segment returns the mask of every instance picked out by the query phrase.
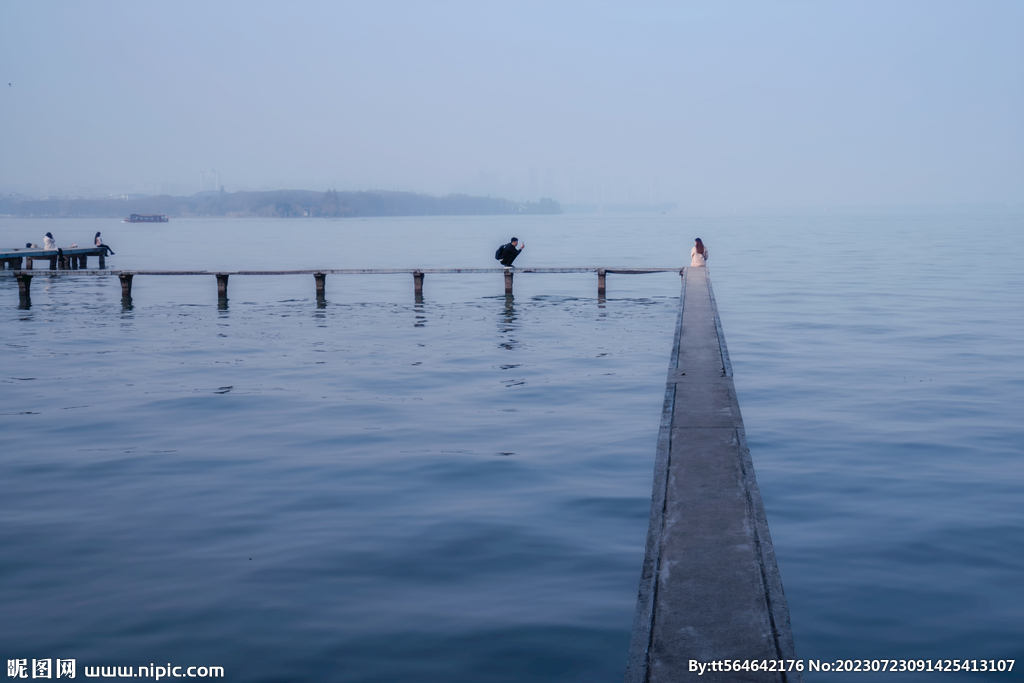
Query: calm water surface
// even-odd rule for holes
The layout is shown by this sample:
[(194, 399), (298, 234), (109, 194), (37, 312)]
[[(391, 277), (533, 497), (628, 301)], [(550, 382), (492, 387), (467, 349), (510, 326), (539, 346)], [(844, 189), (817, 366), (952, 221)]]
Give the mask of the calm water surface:
[[(231, 681), (615, 681), (624, 668), (646, 528), (655, 442), (679, 286), (676, 275), (609, 276), (608, 300), (597, 301), (594, 275), (520, 275), (514, 301), (505, 301), (500, 275), (427, 275), (424, 302), (413, 301), (411, 276), (327, 276), (327, 306), (317, 308), (311, 276), (232, 277), (227, 310), (218, 310), (213, 277), (136, 277), (132, 307), (122, 307), (116, 278), (38, 275), (33, 281), (31, 309), (19, 309), (16, 283), (0, 278), (0, 315), (4, 348), (0, 384), (0, 605), (0, 648), (8, 658), (75, 658), (82, 665), (223, 665)], [(59, 244), (87, 243), (98, 229), (116, 251), (111, 268), (249, 269), (377, 267), (491, 267), (494, 248), (514, 234), (526, 241), (522, 266), (680, 265), (694, 235), (705, 241), (748, 434), (790, 607), (798, 654), (805, 658), (1024, 658), (1024, 493), (1022, 220), (1021, 216), (692, 218), (655, 215), (331, 220), (182, 220), (155, 227), (100, 220), (0, 220), (0, 244), (18, 245), (52, 230)], [(806, 680), (861, 680), (833, 674)]]

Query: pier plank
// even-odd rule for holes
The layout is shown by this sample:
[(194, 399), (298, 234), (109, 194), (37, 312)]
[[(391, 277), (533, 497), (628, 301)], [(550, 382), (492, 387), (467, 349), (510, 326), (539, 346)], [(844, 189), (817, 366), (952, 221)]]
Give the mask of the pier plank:
[[(249, 270), (227, 271), (187, 270), (120, 270), (88, 271), (98, 275), (117, 275), (123, 272), (135, 275), (206, 275), (219, 273), (233, 275), (285, 275), (318, 274), (452, 274), (460, 273), (465, 274), (505, 273), (507, 269), (499, 268), (371, 268), (361, 269), (321, 269), (283, 270)], [(514, 273), (534, 273), (543, 274), (566, 273), (595, 273), (602, 270), (607, 273), (622, 274), (643, 274), (667, 272), (683, 272), (680, 267), (630, 268), (566, 267), (542, 267), (537, 268), (516, 268)], [(56, 257), (56, 252), (46, 252), (46, 258)], [(36, 258), (42, 257), (37, 254)]]

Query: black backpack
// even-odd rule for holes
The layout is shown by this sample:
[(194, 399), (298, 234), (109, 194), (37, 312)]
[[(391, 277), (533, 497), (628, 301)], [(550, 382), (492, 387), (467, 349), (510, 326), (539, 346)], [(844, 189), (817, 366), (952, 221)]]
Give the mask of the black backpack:
[(503, 257), (503, 253), (506, 245), (501, 245), (497, 250), (495, 253), (495, 259), (499, 260)]

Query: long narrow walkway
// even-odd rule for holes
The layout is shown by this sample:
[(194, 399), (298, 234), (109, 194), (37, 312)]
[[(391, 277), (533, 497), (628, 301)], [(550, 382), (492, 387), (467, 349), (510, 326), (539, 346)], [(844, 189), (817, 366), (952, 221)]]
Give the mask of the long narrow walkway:
[(785, 669), (795, 653), (788, 612), (765, 515), (746, 440), (720, 320), (706, 268), (686, 268), (679, 320), (670, 368), (656, 462), (650, 524), (626, 678), (627, 683), (676, 683), (682, 681), (802, 681), (798, 671), (723, 671), (711, 662), (736, 661), (777, 662), (769, 668)]

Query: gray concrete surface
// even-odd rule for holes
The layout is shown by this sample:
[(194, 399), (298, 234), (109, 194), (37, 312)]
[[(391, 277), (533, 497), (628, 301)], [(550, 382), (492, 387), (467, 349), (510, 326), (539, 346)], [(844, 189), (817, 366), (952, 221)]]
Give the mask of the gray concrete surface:
[[(797, 670), (785, 671), (796, 658), (788, 611), (765, 515), (746, 440), (720, 320), (706, 268), (686, 268), (656, 458), (650, 524), (626, 675), (627, 683), (674, 683), (682, 681), (803, 681)], [(725, 664), (694, 671), (692, 662), (704, 663), (757, 661), (758, 671), (724, 671)], [(760, 671), (765, 664), (776, 671)]]

